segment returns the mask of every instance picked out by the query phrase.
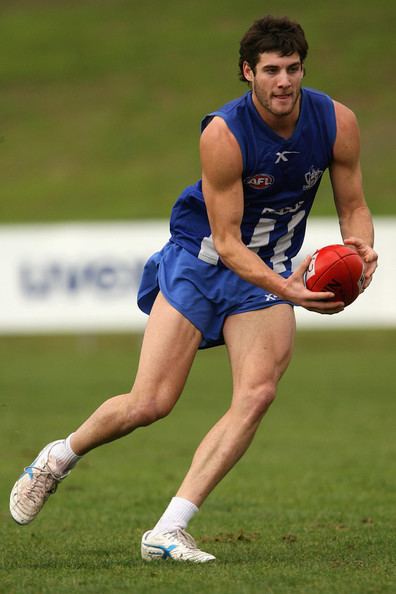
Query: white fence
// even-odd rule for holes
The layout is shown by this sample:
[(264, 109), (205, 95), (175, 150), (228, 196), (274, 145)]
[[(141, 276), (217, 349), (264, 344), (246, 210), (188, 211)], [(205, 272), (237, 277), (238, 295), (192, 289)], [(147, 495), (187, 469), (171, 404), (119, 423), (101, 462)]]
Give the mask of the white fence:
[[(167, 221), (144, 221), (127, 223), (91, 223), (0, 226), (1, 279), (0, 296), (0, 334), (129, 331), (142, 330), (147, 317), (139, 311), (136, 305), (136, 293), (143, 265), (147, 258), (167, 241), (169, 234)], [(376, 248), (380, 255), (380, 266), (371, 287), (353, 304), (343, 312), (335, 316), (322, 316), (297, 308), (299, 327), (336, 328), (342, 326), (396, 326), (396, 264), (393, 252), (396, 235), (396, 218), (377, 218), (376, 223)], [(311, 219), (301, 255), (305, 255), (326, 244), (341, 242), (337, 222), (332, 219)]]

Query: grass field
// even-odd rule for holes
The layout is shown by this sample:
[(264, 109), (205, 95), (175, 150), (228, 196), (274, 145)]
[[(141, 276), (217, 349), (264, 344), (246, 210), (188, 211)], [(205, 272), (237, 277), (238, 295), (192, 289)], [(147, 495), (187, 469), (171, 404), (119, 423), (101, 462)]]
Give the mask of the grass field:
[(31, 594), (147, 592), (309, 594), (395, 594), (395, 529), (396, 447), (394, 437), (395, 403), (393, 389), (396, 331), (299, 332), (295, 358), (280, 387), (279, 395), (247, 455), (211, 496), (190, 527), (200, 543), (220, 559), (210, 568), (167, 563), (146, 565), (138, 558), (141, 533), (153, 525), (184, 473), (197, 442), (227, 406), (230, 388), (227, 358), (223, 347), (199, 354), (183, 397), (170, 417), (112, 445), (105, 446), (86, 457), (32, 525), (20, 528), (8, 516), (8, 492), (21, 468), (31, 461), (43, 443), (68, 433), (107, 395), (127, 391), (135, 370), (140, 337), (69, 337), (0, 339), (2, 367), (0, 404), (2, 421), (0, 443), (3, 459), (1, 466), (0, 532), (1, 552), (0, 592), (6, 594)]

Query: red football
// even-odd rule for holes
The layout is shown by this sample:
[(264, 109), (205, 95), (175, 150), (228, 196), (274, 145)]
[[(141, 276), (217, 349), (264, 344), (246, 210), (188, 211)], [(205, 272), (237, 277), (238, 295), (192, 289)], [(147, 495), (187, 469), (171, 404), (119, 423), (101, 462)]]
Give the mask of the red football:
[(318, 250), (313, 254), (312, 259), (304, 277), (305, 285), (309, 290), (318, 292), (327, 291), (334, 293), (335, 297), (331, 301), (342, 301), (347, 305), (353, 302), (361, 292), (364, 280), (364, 263), (362, 259), (355, 251), (348, 247), (343, 245), (329, 245)]

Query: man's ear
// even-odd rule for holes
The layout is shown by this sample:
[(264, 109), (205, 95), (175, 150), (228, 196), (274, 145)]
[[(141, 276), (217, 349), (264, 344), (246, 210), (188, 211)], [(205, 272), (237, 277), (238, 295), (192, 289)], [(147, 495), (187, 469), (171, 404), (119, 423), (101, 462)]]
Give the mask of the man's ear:
[(252, 69), (247, 61), (244, 61), (243, 64), (243, 74), (247, 82), (252, 82), (254, 78), (254, 70)]

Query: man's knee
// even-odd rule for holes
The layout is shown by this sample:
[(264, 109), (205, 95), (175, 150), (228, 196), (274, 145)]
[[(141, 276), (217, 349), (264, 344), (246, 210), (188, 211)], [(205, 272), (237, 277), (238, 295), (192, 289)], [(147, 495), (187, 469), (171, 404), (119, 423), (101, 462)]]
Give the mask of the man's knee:
[(267, 382), (265, 385), (259, 386), (254, 390), (252, 392), (250, 397), (252, 414), (253, 419), (255, 418), (258, 420), (263, 416), (270, 406), (274, 400), (276, 396), (276, 384), (272, 382)]
[(276, 382), (265, 382), (267, 383), (252, 387), (247, 387), (237, 400), (239, 404), (237, 405), (243, 421), (250, 425), (259, 422), (266, 412), (276, 397)]
[(126, 411), (127, 421), (133, 426), (147, 426), (167, 416), (172, 410), (177, 399), (177, 396), (165, 389), (159, 389), (148, 391), (143, 395), (136, 394), (133, 389), (127, 396), (127, 404)]
[(141, 426), (145, 426), (153, 423), (165, 417), (170, 413), (173, 408), (173, 404), (154, 397), (149, 400), (143, 403), (138, 407), (141, 418)]

